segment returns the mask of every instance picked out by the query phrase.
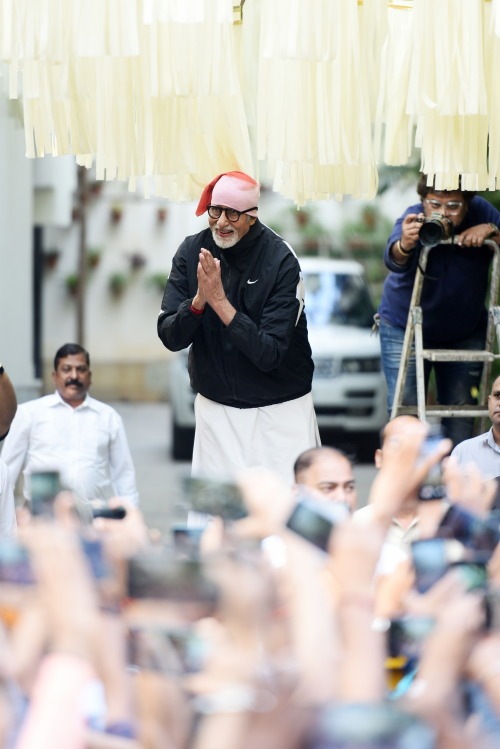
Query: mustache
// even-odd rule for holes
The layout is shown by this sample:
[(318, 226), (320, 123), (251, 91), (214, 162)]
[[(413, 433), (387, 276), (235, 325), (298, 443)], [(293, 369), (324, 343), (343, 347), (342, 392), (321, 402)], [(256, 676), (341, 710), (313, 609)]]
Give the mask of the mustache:
[(83, 384), (80, 380), (76, 379), (69, 379), (65, 382), (65, 386), (71, 386), (73, 385), (78, 387), (82, 387), (84, 385)]

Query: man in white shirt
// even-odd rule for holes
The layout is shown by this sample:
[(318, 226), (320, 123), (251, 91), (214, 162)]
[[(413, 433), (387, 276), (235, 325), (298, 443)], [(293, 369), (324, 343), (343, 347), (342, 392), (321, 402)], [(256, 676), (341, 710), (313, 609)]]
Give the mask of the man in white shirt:
[(30, 502), (30, 474), (34, 471), (59, 470), (62, 486), (73, 491), (81, 501), (106, 500), (117, 495), (137, 505), (138, 499), (134, 468), (122, 420), (118, 413), (110, 406), (91, 397), (88, 393), (91, 382), (90, 358), (88, 352), (78, 344), (69, 343), (61, 347), (55, 355), (52, 377), (56, 389), (54, 393), (19, 405), (9, 433), (4, 442), (2, 457), (8, 467), (13, 486), (24, 468), (24, 497)]
[(16, 535), (17, 529), (17, 525), (13, 487), (6, 464), (0, 458), (0, 538), (11, 537)]
[(488, 399), (488, 412), (492, 425), (489, 431), (478, 436), (460, 442), (452, 451), (452, 455), (462, 467), (473, 462), (479, 469), (485, 479), (500, 477), (500, 376), (494, 380)]

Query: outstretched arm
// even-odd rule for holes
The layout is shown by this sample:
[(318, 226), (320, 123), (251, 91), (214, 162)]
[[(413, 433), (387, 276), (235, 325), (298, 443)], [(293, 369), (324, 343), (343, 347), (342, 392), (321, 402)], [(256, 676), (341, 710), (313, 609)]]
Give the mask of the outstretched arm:
[(15, 415), (17, 407), (17, 400), (14, 388), (8, 375), (5, 371), (0, 374), (0, 439), (2, 439), (8, 432)]

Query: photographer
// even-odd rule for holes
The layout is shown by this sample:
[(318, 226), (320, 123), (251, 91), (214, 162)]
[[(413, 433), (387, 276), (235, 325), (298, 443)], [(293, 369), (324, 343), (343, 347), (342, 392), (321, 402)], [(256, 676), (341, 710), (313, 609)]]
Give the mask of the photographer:
[[(452, 239), (451, 243), (439, 244), (439, 240), (432, 241), (433, 248), (429, 254), (420, 303), (423, 315), (423, 348), (478, 350), (484, 349), (487, 320), (485, 301), (488, 288), (488, 274), (493, 255), (489, 246), (484, 245), (485, 240), (500, 241), (500, 212), (474, 192), (463, 190), (439, 190), (427, 184), (427, 175), (421, 175), (416, 188), (422, 202), (409, 207), (395, 223), (384, 254), (384, 261), (390, 272), (385, 281), (379, 311), (383, 369), (387, 384), (389, 413), (392, 407), (415, 277), (419, 262), (419, 256), (423, 246), (422, 233), (442, 233), (443, 240)], [(424, 361), (426, 390), (432, 367), (435, 374), (438, 402), (445, 405), (475, 404), (482, 368), (481, 362), (432, 362)], [(456, 444), (472, 436), (473, 420), (453, 418), (442, 422), (447, 434)], [(404, 403), (408, 405), (417, 403), (415, 361), (413, 357), (410, 361), (404, 394)]]

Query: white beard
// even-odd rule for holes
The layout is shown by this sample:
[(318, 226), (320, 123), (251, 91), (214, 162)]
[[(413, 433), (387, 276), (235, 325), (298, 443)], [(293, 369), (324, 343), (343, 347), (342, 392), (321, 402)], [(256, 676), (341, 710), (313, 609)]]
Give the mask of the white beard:
[(239, 240), (239, 236), (238, 232), (234, 231), (232, 233), (229, 237), (225, 239), (221, 239), (218, 235), (215, 227), (211, 229), (214, 241), (217, 246), (222, 249), (227, 249), (233, 247)]

